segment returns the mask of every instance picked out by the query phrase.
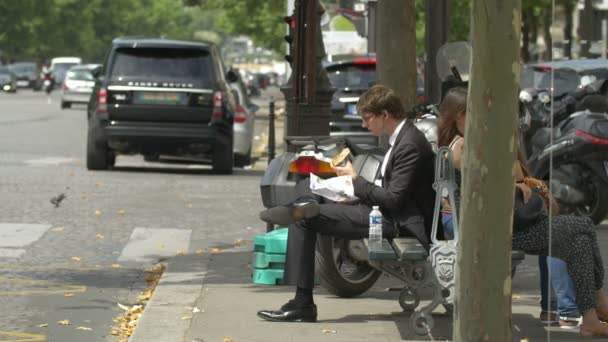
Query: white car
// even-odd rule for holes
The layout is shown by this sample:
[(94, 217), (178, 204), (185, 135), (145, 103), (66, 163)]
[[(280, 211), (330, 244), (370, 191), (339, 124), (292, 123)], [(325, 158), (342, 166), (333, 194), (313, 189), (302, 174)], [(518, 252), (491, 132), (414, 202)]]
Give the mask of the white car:
[(101, 68), (101, 64), (86, 64), (72, 67), (67, 72), (63, 83), (61, 86), (61, 108), (70, 108), (73, 103), (88, 103), (95, 84), (95, 79), (94, 74)]
[(82, 64), (82, 59), (79, 57), (56, 57), (51, 59), (50, 69), (54, 78), (54, 82), (58, 85), (63, 83), (67, 70), (74, 66)]
[(245, 85), (239, 76), (238, 82), (229, 83), (237, 103), (233, 126), (234, 134), (233, 146), (235, 161), (235, 166), (242, 167), (251, 164), (251, 155), (253, 143), (255, 117), (255, 113), (260, 107), (250, 102)]

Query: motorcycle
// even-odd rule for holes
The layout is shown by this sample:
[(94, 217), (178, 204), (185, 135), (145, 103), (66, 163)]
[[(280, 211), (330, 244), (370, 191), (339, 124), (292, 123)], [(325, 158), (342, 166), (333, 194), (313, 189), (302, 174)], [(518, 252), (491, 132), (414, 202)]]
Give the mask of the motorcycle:
[[(534, 177), (545, 180), (550, 186), (552, 194), (560, 206), (560, 213), (589, 217), (595, 224), (599, 224), (608, 214), (608, 132), (608, 104), (605, 97), (598, 93), (593, 86), (578, 88), (579, 79), (575, 72), (566, 72), (559, 74), (560, 84), (554, 83), (552, 97), (549, 90), (540, 89), (525, 89), (520, 92), (520, 141), (529, 169)], [(554, 128), (549, 127), (552, 120)]]
[(46, 93), (46, 94), (50, 94), (52, 92), (54, 85), (54, 81), (53, 77), (51, 73), (45, 73), (43, 77), (43, 88)]

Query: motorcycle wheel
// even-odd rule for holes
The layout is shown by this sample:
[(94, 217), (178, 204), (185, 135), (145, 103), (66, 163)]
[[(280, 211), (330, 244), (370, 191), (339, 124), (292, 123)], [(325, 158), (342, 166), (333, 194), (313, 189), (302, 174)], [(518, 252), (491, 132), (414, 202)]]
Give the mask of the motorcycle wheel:
[(585, 216), (590, 218), (596, 225), (601, 223), (606, 217), (608, 213), (608, 185), (594, 173), (590, 171), (587, 171), (586, 179), (588, 180), (584, 183), (585, 202), (575, 208), (575, 214), (579, 216)]
[(318, 274), (321, 285), (331, 293), (339, 297), (352, 297), (360, 295), (370, 289), (375, 283), (382, 273), (381, 271), (375, 269), (365, 261), (357, 260), (350, 255), (348, 247), (349, 241), (345, 239), (319, 235), (317, 241), (317, 246), (316, 257)]

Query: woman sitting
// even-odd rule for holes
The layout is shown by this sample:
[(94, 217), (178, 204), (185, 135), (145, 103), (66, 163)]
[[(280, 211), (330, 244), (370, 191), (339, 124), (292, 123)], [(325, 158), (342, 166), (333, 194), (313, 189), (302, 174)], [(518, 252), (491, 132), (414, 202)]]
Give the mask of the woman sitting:
[[(608, 304), (608, 300), (602, 288), (603, 284), (604, 270), (593, 223), (589, 218), (563, 215), (550, 217), (543, 214), (540, 219), (525, 226), (514, 225), (513, 230), (512, 245), (514, 250), (521, 250), (528, 254), (548, 256), (550, 247), (554, 256), (565, 261), (568, 266), (568, 271), (574, 283), (576, 294), (576, 301), (579, 311), (583, 316), (580, 334), (584, 336), (608, 336)], [(445, 97), (440, 107), (439, 146), (454, 146), (454, 166), (456, 173), (456, 183), (460, 184), (460, 161), (464, 144), (464, 136), (467, 96), (466, 88), (452, 88)], [(530, 176), (520, 155), (518, 162), (519, 166), (516, 178), (517, 191), (522, 191), (525, 204), (533, 192), (531, 188), (524, 182), (524, 178)], [(551, 225), (553, 239), (549, 240), (549, 231)], [(458, 205), (458, 197), (454, 202)]]

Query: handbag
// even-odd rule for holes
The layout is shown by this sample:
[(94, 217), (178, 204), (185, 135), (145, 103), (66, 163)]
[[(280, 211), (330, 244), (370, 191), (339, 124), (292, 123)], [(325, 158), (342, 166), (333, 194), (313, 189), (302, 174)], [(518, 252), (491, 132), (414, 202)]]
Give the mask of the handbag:
[(515, 231), (522, 230), (536, 223), (546, 216), (545, 202), (538, 192), (533, 191), (527, 203), (524, 203), (522, 190), (516, 189), (515, 195), (513, 215), (513, 227)]

